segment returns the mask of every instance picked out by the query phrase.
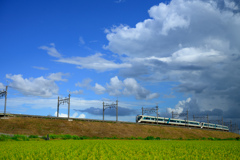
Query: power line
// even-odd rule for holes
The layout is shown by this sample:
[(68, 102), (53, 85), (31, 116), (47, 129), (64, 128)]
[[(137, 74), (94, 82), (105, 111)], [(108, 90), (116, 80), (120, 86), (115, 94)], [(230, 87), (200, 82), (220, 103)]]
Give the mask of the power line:
[(158, 123), (158, 115), (159, 117), (158, 110), (158, 103), (157, 106), (152, 108), (143, 108), (142, 106), (142, 115), (144, 115), (146, 113), (156, 113), (157, 117), (156, 115), (157, 119), (157, 125)]

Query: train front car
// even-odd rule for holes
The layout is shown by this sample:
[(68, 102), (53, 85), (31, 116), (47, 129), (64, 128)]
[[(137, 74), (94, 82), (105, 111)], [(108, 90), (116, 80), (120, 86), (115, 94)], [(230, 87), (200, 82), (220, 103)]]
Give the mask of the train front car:
[(152, 123), (150, 124), (164, 123), (164, 118), (162, 117), (149, 116), (145, 115), (138, 115), (136, 118), (136, 123)]
[(136, 118), (136, 123), (141, 123), (142, 115), (137, 115)]

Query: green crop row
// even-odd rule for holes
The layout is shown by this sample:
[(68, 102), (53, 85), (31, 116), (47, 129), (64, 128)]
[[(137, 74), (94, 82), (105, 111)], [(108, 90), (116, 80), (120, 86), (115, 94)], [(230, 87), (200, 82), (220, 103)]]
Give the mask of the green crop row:
[(183, 159), (239, 159), (240, 157), (239, 150), (240, 152), (240, 145), (239, 141), (178, 141), (174, 140), (156, 141), (147, 141), (125, 140), (88, 140), (80, 141), (70, 140), (66, 141), (57, 140), (53, 141), (16, 141), (0, 142), (0, 159), (12, 160), (17, 159), (72, 159), (116, 159)]
[[(27, 136), (25, 135), (16, 135), (12, 136), (6, 135), (0, 135), (0, 141), (9, 141), (13, 140), (17, 141), (42, 140), (53, 140), (60, 139), (67, 140), (71, 139), (76, 140), (95, 139), (114, 139), (137, 140), (167, 140), (165, 139), (161, 139), (163, 138), (150, 136), (144, 138), (140, 137), (131, 137), (119, 138), (115, 136), (111, 137), (89, 137), (85, 136), (69, 135), (70, 134), (63, 135), (59, 135), (51, 134), (47, 136), (38, 137), (40, 136), (34, 135)], [(219, 140), (217, 141), (224, 140), (240, 140), (240, 137), (223, 139), (210, 137), (206, 138), (204, 137), (200, 139), (184, 139), (187, 140)], [(177, 138), (179, 139), (172, 139), (175, 140), (184, 140), (181, 138)]]

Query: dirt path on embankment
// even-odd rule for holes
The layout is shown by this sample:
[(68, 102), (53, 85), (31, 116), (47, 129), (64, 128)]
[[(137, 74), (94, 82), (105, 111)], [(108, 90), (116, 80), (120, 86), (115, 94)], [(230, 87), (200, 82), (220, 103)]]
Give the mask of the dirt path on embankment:
[(185, 139), (200, 139), (204, 137), (207, 138), (211, 137), (224, 139), (229, 138), (235, 138), (240, 136), (234, 133), (218, 131), (210, 130), (205, 130), (190, 128), (184, 128), (164, 126), (148, 125), (133, 124), (123, 123), (95, 122), (81, 121), (76, 120), (70, 121), (62, 119), (54, 119), (34, 118), (16, 117), (12, 117), (8, 119), (0, 119), (0, 133), (12, 134), (35, 135), (43, 136), (49, 134), (66, 134), (82, 136), (95, 137), (113, 137), (115, 136), (119, 138), (136, 137), (140, 137), (144, 138), (148, 136), (158, 137), (162, 138), (171, 139), (176, 139), (180, 138)]

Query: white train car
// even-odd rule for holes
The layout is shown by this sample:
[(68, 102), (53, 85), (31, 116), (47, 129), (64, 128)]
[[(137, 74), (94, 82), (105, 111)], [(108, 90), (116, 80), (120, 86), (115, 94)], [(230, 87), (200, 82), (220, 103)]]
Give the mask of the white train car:
[(139, 115), (137, 116), (136, 117), (136, 123), (144, 123), (161, 124), (172, 125), (183, 126), (187, 126), (200, 128), (211, 129), (220, 130), (229, 131), (228, 127), (226, 126), (215, 124), (208, 123), (195, 121), (188, 121), (179, 119), (167, 118), (163, 117), (159, 117), (143, 115)]
[(229, 131), (229, 130), (228, 126), (221, 125), (217, 124), (208, 123), (202, 122), (202, 128), (210, 129), (214, 129), (219, 130)]
[(136, 122), (139, 123), (151, 123), (155, 124), (154, 123), (173, 125), (186, 126), (186, 125), (194, 127), (199, 127), (199, 128), (201, 127), (201, 123), (196, 121), (189, 121), (178, 119), (167, 118), (163, 117), (159, 117), (143, 115), (138, 115), (136, 118)]

